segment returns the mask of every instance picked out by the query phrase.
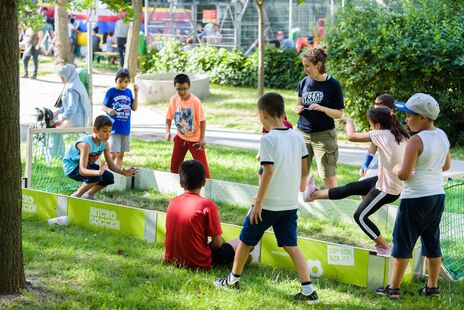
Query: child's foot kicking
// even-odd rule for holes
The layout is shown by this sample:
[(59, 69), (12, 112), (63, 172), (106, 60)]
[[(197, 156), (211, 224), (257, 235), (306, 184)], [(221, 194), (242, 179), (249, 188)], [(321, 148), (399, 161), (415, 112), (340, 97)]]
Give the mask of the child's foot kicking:
[(222, 278), (216, 278), (214, 281), (215, 286), (218, 287), (226, 288), (237, 289), (237, 291), (240, 287), (240, 283), (239, 282), (240, 278), (239, 274), (238, 276), (231, 273), (229, 276)]
[(314, 180), (314, 175), (311, 175), (307, 178), (306, 183), (306, 188), (303, 194), (303, 200), (306, 202), (311, 202), (315, 200), (311, 197), (313, 193), (313, 192), (317, 190)]
[(377, 251), (377, 255), (388, 256), (391, 254), (392, 250), (392, 248), (390, 246), (386, 245), (387, 246), (380, 244), (376, 244), (375, 246)]

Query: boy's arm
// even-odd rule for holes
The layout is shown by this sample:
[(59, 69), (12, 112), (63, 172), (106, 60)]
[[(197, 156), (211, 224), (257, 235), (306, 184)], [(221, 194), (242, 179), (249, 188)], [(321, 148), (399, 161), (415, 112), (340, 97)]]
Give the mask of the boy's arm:
[(200, 121), (200, 138), (199, 143), (202, 149), (206, 144), (205, 137), (206, 125), (206, 121), (202, 121), (201, 123)]
[(218, 236), (213, 236), (212, 239), (211, 243), (209, 244), (211, 249), (217, 249), (221, 247), (225, 242), (224, 237), (223, 239), (222, 235), (216, 235)]
[(109, 143), (105, 141), (105, 146), (104, 155), (109, 169), (114, 172), (125, 176), (134, 176), (137, 172), (138, 171), (136, 168), (132, 167), (128, 169), (115, 165), (111, 155), (110, 150)]
[(273, 173), (273, 164), (263, 164), (263, 173), (262, 178), (259, 185), (258, 192), (254, 200), (254, 206), (251, 211), (250, 216), (250, 220), (251, 224), (258, 224), (262, 219), (261, 213), (263, 206), (262, 204), (265, 197), (269, 188), (270, 183)]
[(82, 142), (76, 145), (80, 152), (79, 169), (79, 174), (82, 176), (101, 176), (103, 171), (99, 170), (95, 170), (87, 169), (89, 153), (90, 153), (90, 147), (87, 143), (83, 142)]
[(340, 123), (345, 123), (346, 125), (345, 129), (347, 136), (348, 140), (352, 142), (367, 142), (371, 141), (370, 138), (369, 133), (357, 133), (354, 128), (354, 124), (352, 120), (347, 117), (343, 117), (340, 119)]
[(138, 108), (138, 94), (139, 88), (137, 84), (134, 84), (134, 98), (131, 109), (133, 110), (131, 111), (136, 111)]
[(442, 171), (446, 171), (450, 169), (451, 163), (451, 157), (450, 152), (448, 152), (447, 157), (445, 161), (445, 163), (443, 167), (442, 166)]
[(172, 120), (170, 119), (166, 119), (166, 133), (165, 137), (167, 141), (170, 141), (171, 139), (171, 126)]
[(416, 165), (417, 159), (423, 149), (423, 144), (421, 138), (416, 135), (411, 137), (408, 142), (406, 146), (405, 154), (402, 166), (398, 165), (393, 168), (393, 172), (397, 175), (400, 180), (408, 180), (412, 177), (414, 169)]
[(307, 167), (308, 163), (307, 156), (303, 158), (302, 159), (301, 172), (300, 191), (300, 192), (304, 192), (306, 187), (306, 181), (308, 173), (308, 171)]

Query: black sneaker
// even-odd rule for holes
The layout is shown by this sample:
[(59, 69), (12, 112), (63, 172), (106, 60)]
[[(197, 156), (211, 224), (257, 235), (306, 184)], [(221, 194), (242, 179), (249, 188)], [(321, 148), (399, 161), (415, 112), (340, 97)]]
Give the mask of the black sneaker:
[(240, 290), (240, 285), (239, 281), (238, 281), (233, 284), (229, 284), (228, 281), (228, 277), (223, 277), (225, 278), (216, 278), (214, 281), (214, 285), (217, 287), (234, 289)]
[(399, 299), (400, 297), (400, 289), (393, 289), (388, 285), (384, 288), (385, 287), (378, 288), (374, 291), (377, 295), (386, 296), (390, 298), (391, 299)]
[(434, 288), (430, 288), (426, 286), (419, 290), (419, 294), (424, 296), (433, 297), (440, 297), (440, 291), (439, 287)]
[(316, 291), (312, 291), (314, 292), (309, 295), (305, 295), (301, 292), (298, 293), (292, 296), (295, 300), (301, 301), (305, 302), (309, 304), (318, 304), (320, 300), (319, 299)]

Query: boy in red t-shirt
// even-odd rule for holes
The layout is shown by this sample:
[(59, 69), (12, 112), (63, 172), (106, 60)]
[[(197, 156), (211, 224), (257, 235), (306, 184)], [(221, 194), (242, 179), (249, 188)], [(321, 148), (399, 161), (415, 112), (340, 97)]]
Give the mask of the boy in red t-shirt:
[(205, 150), (206, 141), (205, 140), (206, 122), (201, 101), (189, 91), (190, 87), (190, 78), (185, 74), (177, 74), (174, 79), (174, 83), (177, 93), (170, 100), (169, 106), (166, 117), (166, 140), (171, 141), (171, 124), (173, 120), (177, 130), (176, 134), (173, 139), (174, 147), (171, 159), (170, 171), (174, 173), (178, 173), (179, 165), (184, 161), (187, 151), (191, 152), (193, 158), (200, 161), (204, 166), (206, 178), (210, 178), (209, 168), (207, 162)]
[[(180, 184), (185, 190), (183, 194), (172, 199), (167, 209), (166, 228), (165, 253), (164, 260), (169, 263), (177, 264), (191, 268), (208, 269), (215, 265), (231, 265), (234, 259), (235, 249), (238, 243), (238, 239), (233, 240), (229, 243), (225, 242), (222, 236), (222, 231), (218, 209), (214, 202), (200, 196), (201, 189), (205, 184), (205, 170), (201, 162), (194, 160), (189, 160), (182, 163), (179, 168)], [(207, 242), (210, 236), (212, 242)]]

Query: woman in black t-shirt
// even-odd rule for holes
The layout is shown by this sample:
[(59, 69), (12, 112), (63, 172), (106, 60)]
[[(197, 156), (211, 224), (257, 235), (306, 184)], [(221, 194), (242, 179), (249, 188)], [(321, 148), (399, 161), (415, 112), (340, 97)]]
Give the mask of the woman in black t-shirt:
[(308, 159), (308, 170), (314, 156), (316, 159), (319, 176), (324, 179), (324, 187), (327, 189), (337, 186), (336, 173), (336, 165), (338, 158), (338, 152), (337, 135), (334, 120), (339, 118), (343, 115), (344, 103), (342, 90), (340, 84), (337, 80), (326, 73), (326, 67), (327, 55), (324, 49), (320, 47), (307, 50), (302, 56), (304, 68), (307, 75), (299, 84), (298, 99), (298, 103), (295, 110), (299, 117), (297, 127), (304, 137), (309, 154)]

